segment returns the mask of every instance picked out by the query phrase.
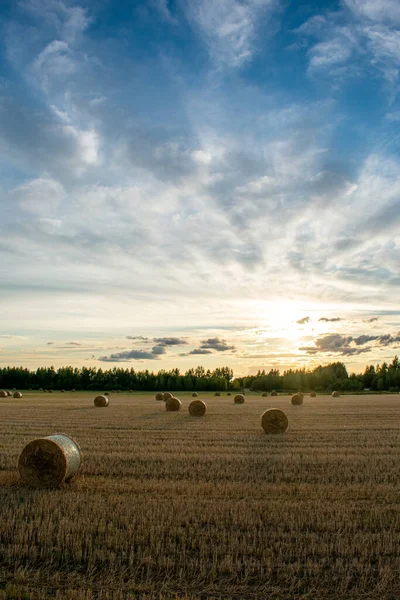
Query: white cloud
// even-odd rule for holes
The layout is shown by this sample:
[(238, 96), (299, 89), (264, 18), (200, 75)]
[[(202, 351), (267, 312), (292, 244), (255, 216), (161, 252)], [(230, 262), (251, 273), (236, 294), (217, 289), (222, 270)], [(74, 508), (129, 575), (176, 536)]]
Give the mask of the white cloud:
[(371, 20), (377, 22), (387, 22), (393, 24), (400, 24), (400, 6), (398, 0), (342, 0), (344, 5), (350, 9), (358, 18)]
[(30, 181), (20, 186), (13, 191), (13, 196), (23, 209), (32, 213), (39, 215), (47, 216), (55, 212), (62, 202), (66, 195), (64, 188), (59, 182), (52, 179), (47, 179), (39, 178)]
[(196, 2), (187, 1), (185, 6), (189, 20), (199, 32), (208, 50), (213, 61), (218, 65), (230, 67), (239, 67), (250, 59), (254, 53), (256, 40), (258, 20), (262, 18), (277, 5), (275, 0), (247, 0), (243, 2), (236, 0), (220, 0), (216, 2), (212, 0), (200, 0)]

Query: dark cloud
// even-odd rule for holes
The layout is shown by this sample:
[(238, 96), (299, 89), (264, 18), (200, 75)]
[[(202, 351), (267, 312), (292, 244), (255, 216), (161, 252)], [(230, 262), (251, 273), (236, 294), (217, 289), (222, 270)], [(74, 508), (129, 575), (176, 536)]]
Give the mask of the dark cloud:
[(161, 345), (157, 345), (152, 348), (152, 353), (156, 355), (166, 354), (166, 347)]
[(183, 338), (171, 337), (163, 337), (161, 338), (154, 338), (154, 342), (159, 346), (169, 346), (186, 345), (187, 343)]
[(305, 317), (297, 321), (296, 322), (296, 323), (301, 325), (304, 324), (309, 323), (311, 319), (309, 318), (311, 317)]
[(319, 319), (319, 322), (336, 322), (341, 321), (341, 318), (337, 317), (329, 318), (324, 318), (324, 317)]
[(131, 350), (112, 354), (108, 356), (99, 357), (98, 360), (104, 362), (123, 362), (133, 360), (158, 360), (158, 356), (154, 353), (141, 350)]
[(148, 341), (149, 339), (149, 338), (142, 336), (126, 336), (126, 339), (133, 340)]
[(365, 320), (362, 322), (369, 323), (370, 323), (378, 321), (378, 317), (372, 317), (372, 318)]
[(202, 348), (198, 348), (191, 351), (187, 354), (185, 355), (201, 355), (212, 354), (212, 352), (213, 351)]
[(73, 342), (67, 342), (66, 345), (69, 346), (67, 345), (74, 346), (79, 346), (83, 345), (81, 343)]
[[(368, 352), (373, 348), (391, 346), (389, 345), (400, 343), (400, 335), (394, 336), (387, 334), (377, 336), (363, 335), (357, 337), (349, 336), (345, 336), (338, 334), (328, 334), (315, 340), (315, 346), (303, 346), (298, 349), (310, 355), (314, 355), (318, 353), (336, 353), (345, 356), (356, 355)], [(371, 342), (375, 344), (372, 346), (365, 346)]]
[(214, 350), (218, 352), (222, 352), (230, 350), (236, 350), (234, 345), (229, 346), (226, 341), (220, 338), (216, 337), (214, 338), (210, 338), (206, 340), (202, 341), (200, 349), (207, 349)]
[(54, 345), (54, 342), (47, 342), (47, 345)]

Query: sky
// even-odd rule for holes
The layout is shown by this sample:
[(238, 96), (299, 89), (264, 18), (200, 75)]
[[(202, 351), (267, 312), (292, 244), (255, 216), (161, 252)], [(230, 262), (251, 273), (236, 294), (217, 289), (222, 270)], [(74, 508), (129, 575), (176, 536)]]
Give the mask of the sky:
[(2, 0), (0, 7), (0, 364), (30, 367), (63, 365), (149, 369), (231, 366), (237, 376), (263, 369), (309, 367), (340, 360), (353, 372), (394, 357), (400, 350), (400, 5), (399, 0), (218, 0), (86, 0)]

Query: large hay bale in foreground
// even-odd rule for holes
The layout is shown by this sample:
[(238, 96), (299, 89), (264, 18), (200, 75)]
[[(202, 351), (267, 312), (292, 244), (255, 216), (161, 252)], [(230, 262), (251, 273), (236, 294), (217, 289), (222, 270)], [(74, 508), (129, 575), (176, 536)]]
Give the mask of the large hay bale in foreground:
[(340, 393), (337, 391), (333, 391), (332, 393), (332, 397), (340, 397)]
[(262, 395), (262, 397), (268, 397), (268, 393), (267, 392), (263, 392)]
[(16, 398), (22, 398), (22, 393), (17, 391), (15, 393), (14, 391), (13, 397)]
[(166, 401), (174, 397), (173, 396), (170, 392), (169, 392), (167, 392), (163, 394), (163, 400)]
[(160, 392), (156, 393), (155, 397), (156, 401), (163, 401), (164, 399), (164, 394)]
[(314, 397), (316, 397), (316, 393), (315, 391), (311, 391), (310, 393), (310, 397), (316, 398)]
[(23, 450), (19, 458), (18, 468), (21, 477), (24, 482), (35, 487), (55, 487), (66, 481), (70, 480), (76, 473), (81, 465), (82, 461), (82, 457), (80, 449), (77, 443), (71, 438), (63, 434), (58, 434), (34, 440), (27, 444)]
[(190, 403), (189, 407), (189, 411), (190, 415), (198, 417), (204, 416), (206, 412), (206, 407), (207, 409), (205, 402), (201, 400), (195, 400)]
[(278, 396), (278, 395), (277, 391), (273, 390), (271, 392), (271, 396)]
[(109, 404), (109, 399), (107, 396), (103, 395), (99, 395), (95, 397), (94, 402), (95, 406), (98, 407), (107, 407)]
[(193, 397), (197, 398), (198, 396), (199, 395), (195, 392), (193, 392), (192, 394), (192, 398)]
[(167, 399), (165, 403), (166, 410), (169, 411), (179, 411), (181, 407), (181, 403), (180, 400), (172, 396), (172, 397)]
[(267, 434), (278, 434), (283, 433), (287, 430), (288, 426), (288, 420), (286, 414), (282, 411), (276, 408), (272, 408), (264, 412), (261, 418), (261, 423), (262, 427)]
[(292, 396), (291, 401), (292, 405), (299, 405), (303, 404), (303, 398), (302, 394), (298, 393), (296, 393)]
[(7, 397), (8, 397), (8, 395), (7, 391), (1, 390), (0, 393), (0, 397), (4, 398)]
[(237, 404), (241, 404), (245, 402), (245, 398), (243, 394), (237, 394), (234, 398), (234, 403)]

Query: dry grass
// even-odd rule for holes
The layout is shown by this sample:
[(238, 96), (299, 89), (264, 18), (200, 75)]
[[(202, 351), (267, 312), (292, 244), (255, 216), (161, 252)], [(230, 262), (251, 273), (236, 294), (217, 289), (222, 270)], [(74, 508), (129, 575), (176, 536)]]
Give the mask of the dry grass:
[[(272, 399), (251, 395), (238, 414), (230, 398), (206, 395), (207, 419), (192, 419), (187, 411), (191, 397), (180, 395), (184, 410), (169, 415), (152, 395), (118, 395), (106, 411), (97, 411), (89, 394), (39, 394), (25, 392), (20, 402), (4, 399), (0, 404), (0, 599), (58, 600), (195, 599), (346, 599), (394, 600), (400, 597), (400, 529), (398, 464), (400, 459), (400, 396), (345, 396), (335, 399), (320, 395), (300, 411), (284, 396)], [(58, 490), (31, 489), (21, 484), (17, 471), (18, 458), (27, 441), (62, 430), (80, 443), (85, 460), (76, 478)], [(283, 436), (266, 436), (260, 425), (261, 412), (273, 406), (284, 410), (291, 424)]]

